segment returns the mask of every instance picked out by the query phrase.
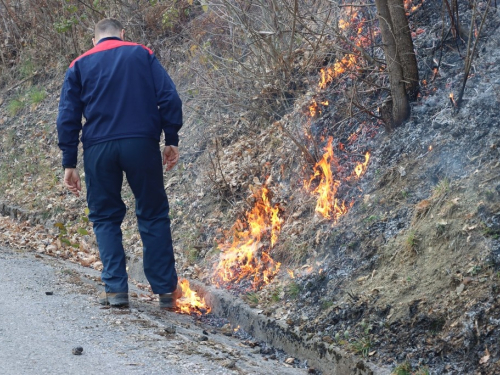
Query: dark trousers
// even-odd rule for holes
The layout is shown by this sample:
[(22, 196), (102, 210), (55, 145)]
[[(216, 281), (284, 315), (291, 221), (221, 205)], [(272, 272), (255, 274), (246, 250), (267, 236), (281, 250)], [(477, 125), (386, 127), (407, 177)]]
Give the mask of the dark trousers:
[(124, 172), (136, 200), (135, 208), (140, 233), (143, 244), (143, 260), (145, 273), (154, 293), (160, 294), (173, 292), (178, 284), (171, 235), (168, 202), (164, 187), (161, 154), (158, 141), (147, 138), (129, 138), (99, 143), (84, 150), (84, 164), (89, 214), (97, 240), (101, 259), (103, 264), (102, 277), (106, 292), (128, 292), (125, 252), (122, 243), (121, 225), (126, 212), (126, 207), (121, 198), (121, 192)]

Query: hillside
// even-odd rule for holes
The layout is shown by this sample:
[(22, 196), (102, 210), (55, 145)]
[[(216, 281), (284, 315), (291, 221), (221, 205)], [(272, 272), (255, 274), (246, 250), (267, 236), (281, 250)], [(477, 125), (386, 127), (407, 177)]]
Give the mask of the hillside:
[[(201, 52), (208, 40), (214, 49), (227, 47), (210, 10), (196, 10), (168, 32), (159, 32), (145, 21), (145, 43), (149, 43), (175, 81), (185, 104), (186, 121), (181, 133), (181, 164), (164, 177), (170, 204), (176, 255), (181, 276), (226, 288), (252, 306), (290, 326), (305, 341), (318, 344), (319, 352), (333, 345), (365, 357), (373, 363), (389, 366), (398, 374), (500, 374), (500, 300), (500, 164), (499, 160), (500, 42), (498, 10), (491, 8), (480, 38), (460, 110), (449, 93), (458, 94), (463, 80), (466, 41), (453, 38), (440, 2), (414, 3), (409, 16), (421, 80), (420, 98), (412, 104), (410, 119), (390, 133), (386, 131), (379, 111), (388, 91), (372, 87), (388, 86), (384, 69), (369, 70), (366, 62), (346, 60), (341, 48), (326, 37), (315, 52), (298, 45), (291, 77), (252, 84), (233, 75)], [(55, 129), (58, 98), (67, 63), (63, 58), (43, 64), (22, 58), (4, 71), (0, 94), (0, 211), (0, 244), (25, 247), (99, 269), (98, 250), (86, 214), (85, 194), (77, 199), (64, 189)], [(133, 196), (126, 185), (122, 194), (129, 210), (122, 228), (128, 256), (140, 258), (142, 249), (133, 211)], [(367, 32), (360, 15), (349, 12), (346, 19), (359, 41)], [(384, 58), (376, 36), (371, 45), (361, 45), (376, 58)], [(468, 25), (473, 13), (464, 3), (459, 7), (464, 25)], [(318, 194), (327, 193), (327, 203), (318, 204)], [(328, 68), (335, 69), (328, 80), (323, 79)], [(251, 256), (255, 257), (249, 269), (243, 266)], [(478, 3), (478, 12), (486, 10), (486, 3)], [(323, 180), (331, 184), (322, 191)]]

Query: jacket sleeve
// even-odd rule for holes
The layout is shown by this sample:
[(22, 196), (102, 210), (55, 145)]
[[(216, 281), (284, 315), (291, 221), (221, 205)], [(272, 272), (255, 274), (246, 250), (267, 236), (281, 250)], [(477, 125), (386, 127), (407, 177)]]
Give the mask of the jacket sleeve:
[(82, 128), (82, 120), (83, 104), (80, 99), (81, 89), (81, 84), (74, 67), (68, 70), (65, 77), (60, 98), (57, 122), (58, 139), (59, 141), (58, 145), (62, 152), (62, 166), (76, 166), (77, 162), (78, 147), (79, 141), (79, 135)]
[(165, 144), (168, 145), (178, 146), (179, 139), (178, 132), (182, 126), (183, 122), (182, 115), (182, 103), (175, 86), (172, 80), (154, 55), (151, 55), (151, 66), (156, 93), (157, 103), (160, 113), (162, 124), (162, 128), (165, 135)]

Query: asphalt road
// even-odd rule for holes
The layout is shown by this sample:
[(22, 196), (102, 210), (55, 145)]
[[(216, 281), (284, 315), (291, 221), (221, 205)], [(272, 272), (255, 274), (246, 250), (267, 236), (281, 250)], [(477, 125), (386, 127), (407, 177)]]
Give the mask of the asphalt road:
[[(212, 328), (202, 326), (191, 317), (159, 310), (156, 304), (132, 300), (131, 308), (125, 310), (104, 308), (97, 303), (96, 295), (98, 290), (92, 280), (97, 274), (92, 270), (48, 257), (37, 257), (32, 253), (0, 248), (0, 375), (57, 374), (227, 374), (306, 374), (307, 370), (293, 368), (277, 361), (267, 360), (258, 353), (258, 348), (251, 348), (242, 344), (237, 338), (224, 336)], [(79, 346), (83, 348), (83, 355), (72, 355), (72, 349)], [(208, 335), (201, 334), (205, 330), (212, 330)]]

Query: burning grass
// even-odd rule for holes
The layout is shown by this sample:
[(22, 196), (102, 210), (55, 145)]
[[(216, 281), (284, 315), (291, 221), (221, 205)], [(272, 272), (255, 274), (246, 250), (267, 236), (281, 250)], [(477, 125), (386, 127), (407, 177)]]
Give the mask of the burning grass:
[[(332, 169), (332, 165), (339, 165), (340, 160), (334, 156), (333, 143), (333, 137), (330, 137), (327, 145), (324, 149), (325, 152), (322, 157), (313, 168), (314, 172), (310, 179), (304, 181), (304, 185), (305, 189), (317, 197), (317, 202), (315, 210), (325, 218), (333, 220), (335, 222), (342, 216), (346, 214), (354, 202), (351, 202), (348, 207), (344, 201), (338, 198), (338, 191), (342, 182), (341, 176), (334, 176)], [(366, 172), (370, 157), (370, 152), (365, 153), (365, 162), (358, 162), (350, 176), (345, 178), (346, 181), (352, 178), (358, 179)], [(315, 188), (311, 187), (316, 184)]]
[[(238, 220), (233, 227), (233, 243), (222, 244), (220, 259), (217, 265), (213, 281), (218, 287), (232, 283), (238, 283), (244, 279), (251, 280), (251, 288), (257, 290), (269, 283), (278, 272), (281, 264), (273, 260), (269, 254), (271, 249), (277, 241), (278, 234), (281, 229), (282, 220), (279, 216), (280, 209), (278, 205), (271, 206), (268, 188), (264, 186), (254, 193), (255, 205), (246, 215), (245, 224)], [(270, 246), (266, 247), (263, 240), (267, 236)]]

